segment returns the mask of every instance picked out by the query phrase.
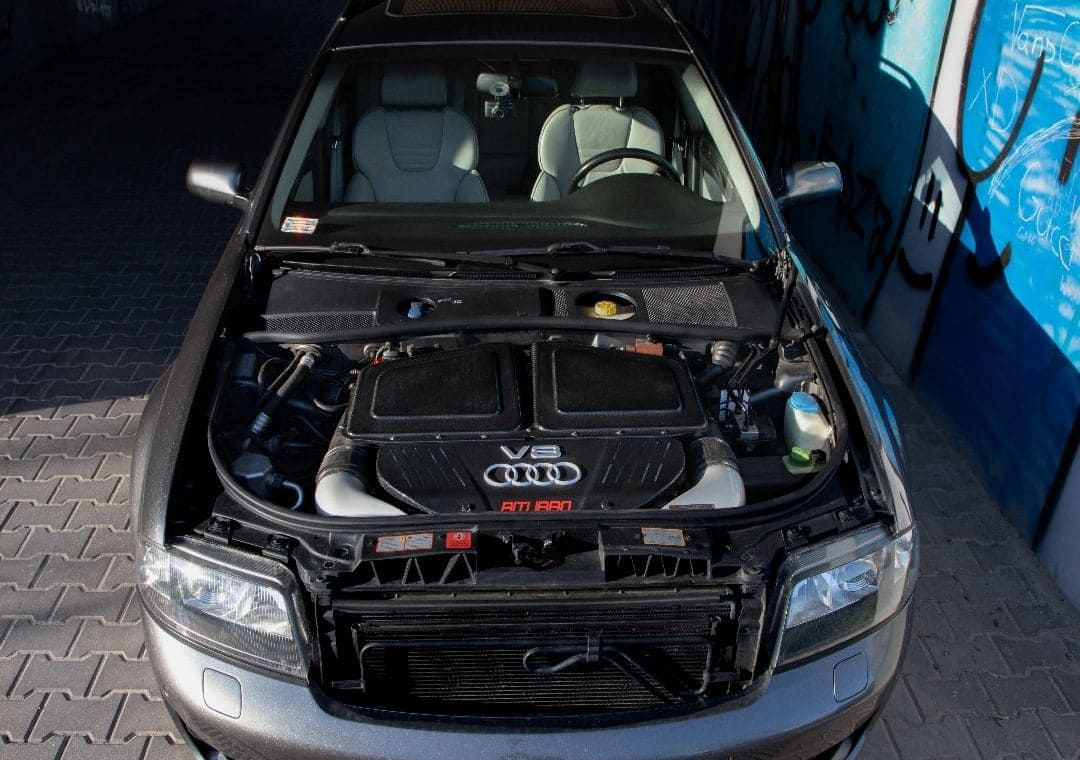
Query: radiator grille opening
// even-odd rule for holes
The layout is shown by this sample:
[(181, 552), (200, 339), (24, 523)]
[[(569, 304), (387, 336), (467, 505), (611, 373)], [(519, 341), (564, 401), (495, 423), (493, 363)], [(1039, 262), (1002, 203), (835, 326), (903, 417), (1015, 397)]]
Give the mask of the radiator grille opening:
[(605, 714), (691, 704), (749, 683), (750, 675), (736, 666), (740, 600), (717, 589), (677, 601), (668, 596), (612, 602), (612, 597), (521, 602), (507, 599), (482, 603), (445, 597), (441, 604), (381, 599), (335, 601), (332, 613), (337, 659), (326, 686), (347, 704), (417, 713), (455, 715), (547, 716)]

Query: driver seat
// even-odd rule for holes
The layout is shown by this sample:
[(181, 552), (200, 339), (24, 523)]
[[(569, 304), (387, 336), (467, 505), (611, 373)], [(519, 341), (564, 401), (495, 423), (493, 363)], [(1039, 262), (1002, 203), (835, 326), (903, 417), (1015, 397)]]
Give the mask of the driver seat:
[[(540, 172), (531, 192), (532, 201), (549, 201), (567, 196), (572, 178), (584, 162), (602, 152), (620, 148), (643, 149), (664, 156), (664, 135), (658, 119), (646, 109), (634, 106), (624, 107), (623, 100), (636, 96), (638, 87), (637, 70), (634, 62), (614, 60), (591, 60), (581, 64), (570, 94), (581, 103), (563, 105), (553, 111), (543, 125), (538, 142), (538, 160)], [(622, 159), (605, 163), (593, 170), (583, 184), (588, 184), (604, 177), (619, 173), (639, 173), (654, 174), (660, 171), (656, 165), (637, 159)], [(619, 104), (585, 103), (595, 99), (617, 99)]]

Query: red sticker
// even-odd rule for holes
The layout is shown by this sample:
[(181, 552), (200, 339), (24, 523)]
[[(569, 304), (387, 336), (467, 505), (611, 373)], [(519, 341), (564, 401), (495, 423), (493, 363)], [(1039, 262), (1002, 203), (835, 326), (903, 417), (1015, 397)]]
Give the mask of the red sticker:
[(453, 532), (447, 533), (445, 543), (447, 549), (455, 549), (464, 550), (472, 548), (472, 533), (464, 531)]

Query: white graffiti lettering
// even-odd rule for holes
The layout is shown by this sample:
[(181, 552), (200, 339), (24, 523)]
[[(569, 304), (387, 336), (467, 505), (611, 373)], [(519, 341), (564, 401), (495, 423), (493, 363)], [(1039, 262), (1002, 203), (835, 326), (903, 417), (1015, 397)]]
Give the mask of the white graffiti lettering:
[(113, 6), (111, 0), (76, 0), (76, 9), (80, 15), (94, 17), (106, 20), (111, 19), (113, 14)]

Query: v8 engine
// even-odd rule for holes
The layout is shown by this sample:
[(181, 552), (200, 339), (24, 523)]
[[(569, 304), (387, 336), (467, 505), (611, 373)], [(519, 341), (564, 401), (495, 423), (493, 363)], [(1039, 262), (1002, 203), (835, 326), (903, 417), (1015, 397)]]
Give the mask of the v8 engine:
[[(568, 343), (547, 342), (525, 347), (494, 343), (387, 362), (363, 370), (319, 473), (316, 502), (322, 513), (356, 516), (398, 508), (371, 495), (375, 484), (396, 502), (417, 512), (468, 513), (477, 511), (542, 512), (640, 508), (671, 500), (686, 482), (688, 456), (702, 459), (702, 444), (692, 445), (710, 433), (707, 418), (686, 365), (676, 358), (600, 349)], [(742, 489), (729, 477), (730, 493), (714, 493), (723, 502), (740, 501)], [(713, 466), (734, 468), (731, 456)]]

